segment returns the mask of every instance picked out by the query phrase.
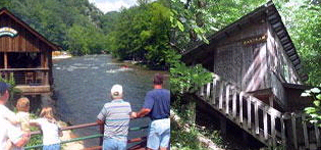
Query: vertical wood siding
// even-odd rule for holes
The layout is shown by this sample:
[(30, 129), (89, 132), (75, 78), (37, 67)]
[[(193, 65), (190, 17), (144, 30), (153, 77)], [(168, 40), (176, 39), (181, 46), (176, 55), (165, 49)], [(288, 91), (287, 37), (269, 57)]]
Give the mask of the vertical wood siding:
[(14, 37), (6, 36), (4, 36), (0, 37), (0, 52), (37, 52), (50, 51), (51, 48), (44, 43), (22, 26), (7, 15), (3, 14), (0, 18), (0, 28), (5, 27), (9, 27), (14, 29), (18, 31), (18, 35)]

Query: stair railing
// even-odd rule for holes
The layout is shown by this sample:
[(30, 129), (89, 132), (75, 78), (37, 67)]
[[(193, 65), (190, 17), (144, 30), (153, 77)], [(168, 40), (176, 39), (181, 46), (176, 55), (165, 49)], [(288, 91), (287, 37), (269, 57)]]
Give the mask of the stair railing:
[(202, 97), (205, 101), (232, 121), (237, 124), (243, 129), (250, 134), (263, 143), (268, 146), (274, 146), (278, 144), (286, 143), (285, 126), (284, 118), (281, 112), (266, 104), (260, 100), (249, 94), (240, 90), (235, 84), (222, 80), (218, 75), (214, 75), (212, 82), (205, 85), (199, 90), (198, 96)]

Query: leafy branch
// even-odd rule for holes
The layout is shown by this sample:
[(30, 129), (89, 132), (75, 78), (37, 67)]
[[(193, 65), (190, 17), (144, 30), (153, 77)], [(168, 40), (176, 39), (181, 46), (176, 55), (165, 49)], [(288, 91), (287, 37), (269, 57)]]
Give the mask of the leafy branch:
[(313, 97), (314, 101), (313, 102), (313, 106), (309, 107), (306, 107), (304, 110), (305, 113), (308, 114), (309, 117), (308, 120), (310, 123), (317, 124), (320, 128), (321, 126), (321, 90), (318, 88), (312, 88), (312, 89), (304, 91), (301, 95), (303, 97)]

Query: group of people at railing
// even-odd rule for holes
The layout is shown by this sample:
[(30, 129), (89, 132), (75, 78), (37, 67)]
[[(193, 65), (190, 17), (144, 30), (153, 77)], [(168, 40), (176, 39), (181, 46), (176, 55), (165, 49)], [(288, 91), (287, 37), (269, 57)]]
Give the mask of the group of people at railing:
[(19, 98), (16, 105), (17, 112), (16, 114), (7, 108), (5, 105), (9, 98), (9, 85), (3, 82), (0, 82), (0, 122), (2, 126), (0, 129), (0, 150), (18, 150), (23, 149), (23, 146), (29, 142), (30, 138), (30, 126), (37, 126), (41, 128), (43, 135), (43, 149), (60, 149), (60, 141), (59, 136), (62, 136), (62, 132), (59, 127), (55, 118), (54, 117), (53, 109), (50, 107), (44, 107), (41, 111), (39, 117), (41, 118), (31, 120), (29, 115), (30, 103), (29, 99), (25, 97)]
[(147, 139), (147, 149), (158, 149), (165, 150), (169, 146), (170, 132), (170, 94), (169, 90), (162, 88), (163, 82), (163, 76), (160, 74), (155, 74), (153, 82), (154, 89), (148, 92), (146, 95), (144, 104), (142, 108), (139, 112), (132, 112), (130, 103), (123, 100), (123, 90), (122, 86), (118, 84), (114, 85), (111, 89), (111, 93), (112, 101), (106, 103), (100, 112), (97, 117), (98, 118), (97, 122), (100, 124), (104, 124), (104, 133), (103, 150), (125, 150), (127, 143), (128, 128), (129, 126), (130, 118), (137, 118), (142, 117), (148, 114), (152, 121), (150, 125), (149, 133)]
[[(148, 92), (145, 97), (145, 101), (142, 109), (138, 112), (133, 112), (130, 103), (123, 99), (124, 94), (122, 85), (117, 84), (113, 85), (110, 92), (112, 100), (104, 104), (104, 105), (97, 117), (97, 123), (103, 126), (104, 136), (102, 146), (103, 150), (125, 150), (127, 146), (127, 139), (130, 119), (139, 118), (148, 115), (151, 119), (149, 131), (147, 138), (147, 149), (159, 149), (164, 150), (169, 147), (170, 131), (170, 121), (169, 117), (170, 113), (170, 94), (169, 90), (163, 88), (163, 83), (164, 77), (160, 74), (155, 74), (154, 76), (153, 85), (154, 89)], [(16, 108), (18, 111), (16, 114), (5, 106), (9, 98), (9, 91), (10, 85), (4, 82), (0, 82), (0, 122), (1, 126), (0, 131), (0, 150), (22, 149), (30, 141), (30, 126), (36, 126), (41, 128), (43, 135), (43, 149), (57, 150), (61, 149), (59, 136), (62, 136), (62, 132), (55, 118), (51, 107), (44, 107), (41, 112), (38, 119), (30, 119), (29, 114), (30, 103), (29, 99), (24, 97), (17, 100)]]

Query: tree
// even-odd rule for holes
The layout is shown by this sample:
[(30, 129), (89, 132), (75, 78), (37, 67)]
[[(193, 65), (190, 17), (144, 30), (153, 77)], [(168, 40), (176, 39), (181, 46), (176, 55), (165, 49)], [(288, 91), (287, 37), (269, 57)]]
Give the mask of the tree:
[[(7, 5), (10, 11), (20, 18), (37, 31), (49, 40), (56, 44), (60, 45), (63, 49), (67, 50), (71, 50), (73, 52), (80, 51), (73, 54), (85, 54), (100, 53), (101, 50), (106, 49), (106, 44), (100, 39), (105, 38), (100, 27), (102, 23), (100, 18), (103, 14), (100, 10), (88, 2), (88, 0), (70, 0), (66, 1), (48, 0), (12, 0), (10, 1), (1, 1), (0, 4)], [(87, 38), (91, 40), (85, 40), (80, 41), (81, 45), (86, 48), (82, 50), (81, 49), (73, 50), (73, 48), (77, 45), (79, 45), (79, 41), (73, 39), (70, 37), (74, 37), (79, 40), (83, 35), (80, 37), (75, 37), (76, 34), (72, 32), (72, 28), (78, 28), (73, 25), (84, 27), (81, 29), (91, 37)], [(94, 42), (93, 38), (99, 39)], [(73, 33), (75, 35), (68, 35), (69, 33)], [(73, 45), (74, 47), (68, 47)], [(97, 41), (102, 41), (101, 43)]]
[(312, 97), (314, 99), (313, 104), (314, 105), (310, 107), (306, 107), (304, 110), (305, 113), (309, 115), (308, 120), (310, 123), (317, 124), (320, 128), (321, 126), (321, 90), (318, 88), (312, 88), (312, 89), (304, 91), (301, 95), (301, 96), (306, 97)]
[(309, 77), (308, 84), (315, 86), (321, 81), (321, 69), (320, 71), (321, 63), (321, 49), (320, 45), (321, 39), (321, 6), (319, 1), (312, 1), (307, 0), (303, 1), (292, 1), (281, 4), (279, 3), (280, 10), (285, 22), (288, 26), (288, 30), (294, 44), (297, 49), (303, 63), (303, 73), (308, 74)]
[(155, 69), (165, 69), (165, 70), (169, 68), (168, 58), (172, 58), (172, 50), (169, 45), (170, 35), (170, 27), (169, 16), (170, 10), (167, 1), (161, 0), (155, 2), (141, 1), (139, 6), (128, 8), (130, 9), (122, 9), (117, 16), (113, 13), (116, 16), (109, 19), (115, 19), (114, 25), (109, 25), (115, 27), (110, 33), (107, 29), (103, 30), (109, 32), (107, 36), (107, 41), (113, 55), (118, 58), (122, 60), (133, 60), (140, 61), (144, 64), (150, 68)]

